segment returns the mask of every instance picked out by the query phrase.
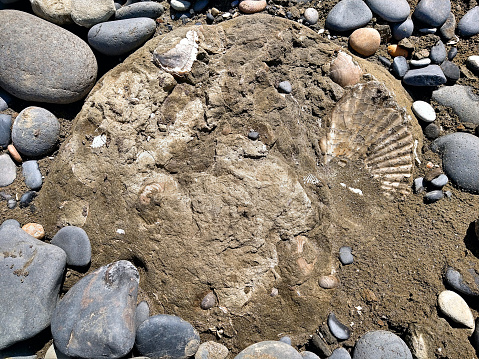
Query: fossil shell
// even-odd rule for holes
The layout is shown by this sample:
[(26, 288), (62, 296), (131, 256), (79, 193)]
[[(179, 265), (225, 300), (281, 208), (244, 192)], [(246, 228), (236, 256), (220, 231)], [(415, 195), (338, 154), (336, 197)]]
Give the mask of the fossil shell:
[(336, 276), (332, 275), (326, 275), (328, 276), (323, 276), (319, 278), (318, 282), (320, 287), (326, 289), (332, 289), (336, 287), (340, 284), (339, 280)]
[(339, 50), (337, 57), (331, 62), (330, 71), (330, 78), (336, 83), (343, 87), (350, 86), (354, 85), (358, 83), (362, 75), (362, 71), (360, 67), (354, 63), (351, 56)]
[(405, 111), (399, 108), (384, 85), (378, 82), (372, 81), (365, 84), (359, 84), (351, 88), (336, 105), (331, 115), (326, 143), (326, 162), (337, 156), (351, 160), (362, 160), (372, 176), (380, 181), (382, 191), (388, 197), (393, 197), (398, 194), (405, 195), (409, 193), (410, 189), (409, 178), (410, 180), (413, 164), (413, 157), (414, 139), (408, 127), (409, 123)]
[(153, 54), (153, 62), (165, 71), (174, 75), (182, 76), (190, 72), (198, 52), (198, 43), (199, 39), (196, 31), (191, 30), (186, 33), (186, 37), (181, 40), (176, 46), (165, 53), (161, 54), (156, 51), (160, 48), (156, 48)]

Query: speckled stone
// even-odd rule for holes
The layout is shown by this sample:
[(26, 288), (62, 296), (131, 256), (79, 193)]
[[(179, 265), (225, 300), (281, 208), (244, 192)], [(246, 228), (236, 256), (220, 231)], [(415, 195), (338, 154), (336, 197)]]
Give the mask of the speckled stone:
[(413, 359), (411, 352), (403, 340), (399, 337), (391, 332), (387, 331), (378, 330), (368, 332), (360, 337), (355, 346), (353, 357), (353, 359)]
[(453, 86), (445, 86), (433, 91), (432, 99), (444, 106), (451, 107), (458, 116), (461, 121), (479, 124), (479, 97), (474, 94), (471, 87), (460, 85), (455, 85)]
[(292, 91), (292, 87), (290, 82), (288, 81), (283, 81), (279, 83), (278, 87), (278, 91), (282, 93), (290, 94)]
[(374, 54), (378, 49), (380, 45), (381, 39), (379, 32), (375, 29), (371, 28), (362, 28), (356, 30), (350, 35), (349, 40), (349, 44), (353, 50), (360, 54), (364, 56), (370, 56)]
[(115, 17), (117, 20), (124, 19), (142, 17), (146, 17), (150, 18), (155, 19), (161, 16), (164, 12), (164, 8), (160, 3), (153, 1), (143, 1), (135, 3), (122, 7), (115, 12)]
[(403, 78), (409, 69), (409, 67), (406, 58), (402, 56), (398, 56), (393, 59), (391, 70), (391, 71), (394, 76), (400, 79)]
[(320, 359), (320, 357), (312, 352), (308, 351), (302, 351), (301, 354), (303, 359)]
[(428, 203), (433, 203), (437, 201), (438, 201), (444, 197), (444, 192), (443, 194), (442, 190), (431, 190), (433, 191), (428, 191), (424, 196), (424, 200)]
[(354, 259), (353, 254), (352, 256), (352, 251), (351, 247), (347, 246), (344, 246), (340, 248), (339, 253), (339, 258), (342, 264), (344, 265), (348, 265), (353, 263)]
[(150, 315), (150, 311), (148, 303), (145, 301), (141, 301), (137, 306), (135, 311), (136, 315), (135, 324), (136, 322), (136, 328), (138, 328), (144, 321), (148, 319)]
[(291, 346), (285, 343), (278, 341), (263, 341), (249, 346), (238, 354), (234, 359), (259, 359), (263, 358), (274, 359), (302, 359), (302, 355), (298, 352)]
[(443, 84), (447, 82), (447, 80), (441, 69), (438, 65), (430, 65), (424, 68), (414, 69), (407, 72), (403, 79), (404, 83), (411, 86), (425, 86), (429, 87), (436, 86)]
[(445, 76), (448, 81), (448, 84), (452, 84), (456, 82), (460, 77), (460, 72), (461, 74), (459, 67), (455, 64), (453, 62), (446, 60), (440, 66)]
[(450, 0), (421, 0), (417, 5), (413, 14), (413, 17), (426, 25), (434, 28), (442, 26), (448, 17), (451, 11), (451, 4)]
[(34, 160), (29, 160), (31, 161), (26, 161), (22, 163), (22, 173), (24, 178), (25, 184), (29, 189), (34, 190), (38, 190), (42, 187), (43, 181), (41, 173), (39, 169), (38, 161)]
[(313, 8), (307, 8), (304, 13), (304, 17), (307, 22), (312, 25), (316, 24), (318, 22), (319, 18), (319, 14), (317, 10)]
[(476, 6), (471, 9), (462, 17), (457, 26), (459, 35), (465, 37), (469, 37), (475, 35), (479, 33), (479, 6)]
[(226, 359), (229, 352), (227, 348), (223, 345), (219, 343), (211, 341), (202, 343), (199, 347), (195, 355), (195, 359)]
[(430, 140), (434, 140), (439, 137), (441, 131), (440, 127), (433, 123), (431, 123), (425, 127), (423, 132), (427, 139), (428, 138)]
[(430, 181), (430, 183), (432, 186), (432, 187), (440, 189), (445, 186), (448, 182), (448, 178), (447, 175), (443, 174), (440, 174), (439, 176)]
[(431, 49), (430, 52), (430, 58), (432, 63), (435, 64), (440, 64), (445, 60), (447, 56), (447, 52), (445, 46), (443, 42), (439, 40)]
[(464, 283), (462, 275), (456, 270), (451, 267), (448, 267), (445, 272), (444, 277), (445, 284), (452, 288), (456, 292), (463, 295), (470, 297), (479, 297), (479, 292), (476, 285), (475, 290), (471, 289), (466, 283)]
[(463, 325), (469, 328), (474, 329), (475, 327), (474, 318), (472, 313), (469, 307), (462, 297), (458, 294), (452, 291), (447, 290), (440, 293), (438, 297), (438, 305), (442, 313), (455, 322)]
[(389, 22), (394, 23), (398, 23), (406, 20), (410, 13), (410, 6), (406, 0), (365, 0), (366, 4), (368, 5), (372, 12), (376, 14), (383, 19)]
[(61, 248), (67, 253), (67, 264), (71, 266), (76, 266), (80, 267), (87, 266), (91, 260), (91, 245), (87, 233), (82, 228), (74, 226), (69, 226), (61, 228), (56, 234), (50, 243)]
[(368, 6), (361, 0), (340, 0), (332, 9), (327, 16), (325, 25), (328, 29), (339, 32), (354, 30), (366, 25), (372, 18), (372, 13)]
[(440, 27), (439, 32), (442, 38), (447, 41), (453, 38), (455, 35), (456, 22), (454, 14), (451, 11), (444, 24)]
[(328, 359), (351, 359), (351, 357), (347, 350), (343, 348), (338, 348), (333, 351), (332, 355), (327, 358)]

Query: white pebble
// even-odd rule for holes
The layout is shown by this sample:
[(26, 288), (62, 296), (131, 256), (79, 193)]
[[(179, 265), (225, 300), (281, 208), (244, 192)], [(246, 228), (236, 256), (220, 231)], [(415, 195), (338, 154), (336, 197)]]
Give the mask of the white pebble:
[(460, 295), (452, 291), (447, 290), (440, 293), (438, 297), (438, 304), (441, 311), (445, 315), (455, 322), (463, 325), (469, 328), (474, 329), (475, 326), (473, 314), (465, 301)]
[(307, 8), (304, 13), (304, 17), (307, 22), (312, 25), (316, 24), (318, 22), (319, 18), (319, 14), (317, 10), (313, 8)]
[(436, 114), (434, 109), (429, 103), (422, 101), (415, 101), (412, 106), (412, 110), (417, 117), (421, 120), (425, 122), (429, 123), (433, 122), (436, 118)]

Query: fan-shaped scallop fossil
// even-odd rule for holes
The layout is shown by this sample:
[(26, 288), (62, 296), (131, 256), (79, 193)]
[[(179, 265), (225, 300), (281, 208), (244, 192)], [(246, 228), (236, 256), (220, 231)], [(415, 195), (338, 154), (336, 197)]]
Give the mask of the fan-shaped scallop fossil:
[(198, 42), (199, 40), (197, 31), (190, 30), (186, 33), (186, 37), (181, 40), (176, 46), (165, 53), (159, 53), (158, 51), (160, 47), (156, 48), (153, 54), (153, 59), (154, 63), (167, 72), (177, 76), (183, 76), (190, 72), (198, 52)]
[(400, 109), (384, 85), (378, 82), (372, 81), (364, 84), (359, 84), (349, 89), (336, 105), (329, 120), (329, 130), (326, 137), (322, 139), (322, 149), (326, 156), (326, 163), (330, 161), (332, 157), (340, 157), (354, 161), (362, 160), (373, 177), (379, 180), (382, 192), (388, 197), (400, 196), (408, 194), (410, 190), (410, 180), (413, 164), (413, 156), (414, 140), (409, 128), (408, 117), (403, 109)]

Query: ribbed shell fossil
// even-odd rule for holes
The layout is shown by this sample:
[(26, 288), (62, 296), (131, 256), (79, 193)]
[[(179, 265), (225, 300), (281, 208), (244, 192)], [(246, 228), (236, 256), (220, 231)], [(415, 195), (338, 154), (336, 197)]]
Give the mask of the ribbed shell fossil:
[(330, 69), (330, 78), (336, 83), (343, 87), (350, 86), (354, 85), (358, 83), (362, 75), (362, 71), (360, 67), (354, 63), (351, 56), (339, 50), (337, 57), (331, 62)]
[(192, 66), (196, 58), (198, 51), (198, 32), (191, 30), (186, 33), (186, 37), (181, 40), (176, 46), (165, 53), (161, 54), (157, 52), (158, 48), (153, 52), (153, 61), (163, 70), (174, 75), (183, 76), (191, 71)]
[(335, 106), (329, 121), (329, 130), (323, 145), (326, 155), (326, 163), (333, 157), (340, 157), (352, 160), (362, 160), (372, 176), (380, 181), (382, 191), (388, 197), (408, 194), (410, 190), (409, 180), (412, 172), (414, 139), (408, 127), (408, 118), (404, 110), (399, 108), (384, 85), (378, 82), (373, 81), (363, 84), (359, 84), (349, 89)]

